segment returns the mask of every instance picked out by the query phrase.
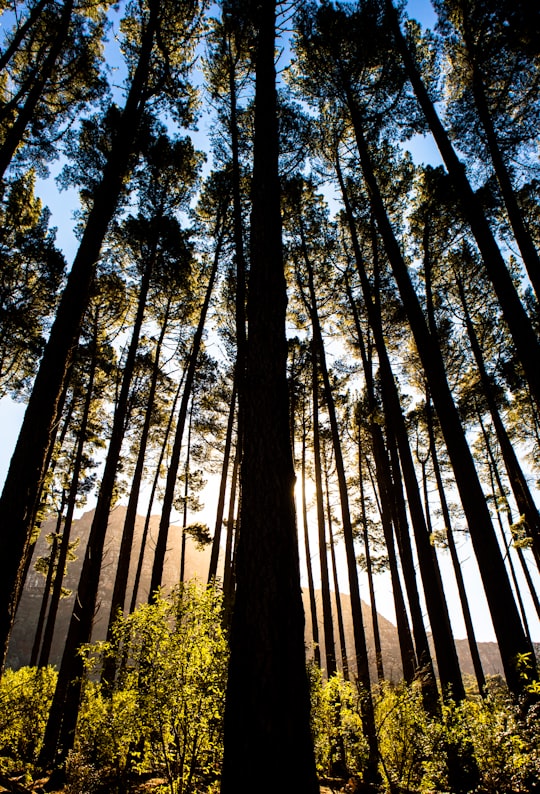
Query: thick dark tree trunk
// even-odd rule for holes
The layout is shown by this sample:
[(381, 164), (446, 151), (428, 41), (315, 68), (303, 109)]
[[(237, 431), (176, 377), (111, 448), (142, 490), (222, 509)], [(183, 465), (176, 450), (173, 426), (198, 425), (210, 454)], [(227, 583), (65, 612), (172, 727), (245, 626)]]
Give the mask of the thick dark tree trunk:
[(289, 427), (288, 387), (286, 374), (287, 346), (285, 333), (286, 291), (282, 254), (274, 50), (275, 2), (270, 0), (255, 5), (257, 31), (254, 166), (252, 188), (251, 257), (248, 306), (248, 334), (244, 396), (244, 430), (242, 468), (241, 530), (236, 557), (236, 595), (230, 635), (231, 654), (225, 716), (224, 757), (221, 792), (231, 794), (251, 790), (255, 784), (259, 794), (270, 794), (277, 789), (284, 794), (319, 792), (309, 720), (309, 690), (305, 665), (304, 620), (300, 580), (294, 498), (294, 476)]

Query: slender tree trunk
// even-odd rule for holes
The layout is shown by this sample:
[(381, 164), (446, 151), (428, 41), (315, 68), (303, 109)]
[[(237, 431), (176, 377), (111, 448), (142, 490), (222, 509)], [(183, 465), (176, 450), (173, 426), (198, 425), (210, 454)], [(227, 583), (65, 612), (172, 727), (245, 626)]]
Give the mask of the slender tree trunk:
[[(376, 474), (380, 496), (378, 503), (388, 557), (396, 617), (396, 622), (402, 662), (403, 676), (409, 684), (413, 680), (418, 666), (412, 640), (406, 608), (399, 576), (397, 559), (394, 543), (391, 509), (392, 500), (392, 487), (390, 468), (380, 425), (375, 420), (378, 408), (375, 396), (371, 355), (368, 357), (360, 320), (348, 278), (346, 278), (346, 286), (360, 348), (365, 378), (369, 412), (369, 429), (375, 462)], [(351, 231), (355, 256), (360, 257), (359, 244), (353, 224)], [(430, 665), (432, 676), (430, 688), (434, 694), (434, 701), (437, 702), (438, 696), (432, 665)], [(347, 199), (345, 203), (347, 215), (349, 216), (350, 206)], [(372, 481), (373, 490), (377, 498), (377, 489)], [(425, 680), (423, 680), (423, 690), (425, 690)], [(425, 644), (429, 654), (426, 637)]]
[(65, 492), (63, 489), (61, 504), (59, 508), (55, 532), (53, 536), (53, 541), (50, 548), (50, 559), (45, 582), (41, 605), (36, 628), (34, 640), (29, 663), (30, 668), (36, 666), (44, 628), (46, 615), (56, 570), (56, 575), (58, 575), (57, 561), (59, 542), (59, 538), (62, 528), (62, 516), (65, 505)]
[(327, 467), (326, 453), (322, 453), (325, 460), (324, 470), (325, 480), (326, 512), (327, 516), (328, 532), (334, 590), (334, 594), (336, 609), (336, 620), (338, 627), (338, 633), (340, 644), (342, 671), (345, 681), (350, 679), (343, 615), (341, 596), (335, 547), (335, 539), (333, 533), (333, 522), (330, 495), (328, 465)]
[(183, 515), (182, 530), (181, 551), (179, 579), (180, 583), (184, 583), (185, 579), (185, 561), (186, 555), (187, 533), (188, 502), (189, 492), (190, 457), (191, 447), (191, 442), (193, 415), (194, 395), (191, 396), (191, 406), (189, 415), (188, 430), (186, 449), (186, 457), (184, 471), (185, 483), (184, 481)]
[(195, 379), (197, 362), (201, 346), (206, 321), (217, 273), (217, 268), (222, 239), (220, 235), (211, 271), (207, 285), (205, 297), (194, 336), (188, 366), (186, 372), (183, 391), (167, 476), (165, 490), (152, 570), (149, 594), (149, 603), (153, 599), (162, 582), (163, 569), (167, 545), (171, 515), (176, 487), (182, 442), (190, 399)]
[[(504, 499), (505, 511), (510, 528), (513, 523), (512, 512), (506, 496), (500, 475), (499, 470), (492, 447), (490, 438), (481, 416), (480, 411), (476, 411), (478, 416), (488, 456), (488, 467), (492, 491), (495, 497), (499, 493), (500, 497)], [(507, 539), (501, 516), (501, 511), (497, 509), (496, 515), (500, 533), (502, 545), (505, 550), (505, 556), (513, 583), (525, 633), (534, 650), (527, 615), (521, 594), (521, 589), (518, 582), (513, 561), (510, 552), (512, 541), (512, 535), (510, 529), (510, 538)]]
[(236, 397), (237, 393), (236, 374), (236, 368), (235, 373), (232, 391), (226, 434), (219, 493), (216, 514), (216, 520), (209, 567), (208, 580), (209, 585), (217, 576), (218, 564), (220, 549), (225, 502), (227, 484), (234, 426), (236, 413)]
[[(113, 626), (120, 613), (124, 610), (129, 574), (139, 497), (142, 483), (146, 453), (152, 420), (155, 398), (160, 370), (160, 358), (162, 345), (167, 331), (171, 299), (170, 297), (155, 350), (151, 381), (145, 413), (145, 418), (139, 441), (136, 465), (132, 479), (128, 503), (124, 523), (112, 596), (106, 637), (106, 641), (113, 642)], [(104, 662), (101, 678), (102, 682), (113, 682), (116, 668), (115, 656), (111, 655)]]
[(111, 602), (111, 610), (107, 638), (111, 639), (112, 622), (116, 617), (118, 610), (123, 610), (125, 604), (138, 504), (144, 472), (146, 454), (152, 421), (155, 399), (160, 371), (160, 359), (162, 346), (168, 327), (171, 299), (170, 297), (154, 353), (154, 360), (144, 422), (139, 441), (137, 459), (131, 483), (128, 503), (125, 517), (114, 587)]
[[(240, 465), (240, 453), (237, 440), (230, 489), (227, 522), (227, 530), (224, 560), (223, 586), (225, 606), (230, 619), (230, 613), (234, 599), (235, 581), (235, 553), (237, 538), (237, 510), (238, 484)], [(229, 627), (229, 619), (225, 624)]]
[(243, 409), (242, 502), (241, 530), (236, 557), (236, 594), (230, 636), (231, 651), (225, 715), (224, 756), (221, 793), (235, 794), (250, 790), (256, 782), (259, 794), (270, 794), (278, 789), (284, 794), (319, 792), (309, 720), (309, 691), (305, 664), (304, 627), (294, 502), (294, 474), (289, 428), (288, 385), (286, 375), (287, 345), (285, 333), (286, 291), (282, 255), (274, 47), (275, 43), (275, 1), (267, 0), (255, 7), (256, 50), (254, 170), (252, 183), (251, 260), (248, 305), (248, 334)]
[[(361, 117), (351, 97), (350, 110), (363, 173), (373, 210), (400, 293), (422, 363), (453, 467), (460, 496), (469, 525), (473, 544), (503, 662), (507, 682), (510, 690), (516, 694), (523, 692), (525, 684), (516, 667), (515, 661), (522, 653), (530, 653), (531, 649), (523, 630), (486, 502), (463, 427), (447, 381), (442, 355), (436, 341), (430, 334), (407, 268), (389, 220), (374, 172), (368, 147), (363, 133)], [(540, 377), (540, 366), (536, 372)]]
[(3, 669), (15, 608), (18, 601), (23, 566), (28, 553), (35, 512), (45, 473), (45, 465), (54, 437), (55, 424), (73, 353), (77, 343), (84, 314), (89, 301), (90, 289), (104, 237), (115, 211), (124, 183), (144, 106), (144, 91), (158, 14), (158, 4), (154, 2), (149, 23), (142, 40), (139, 58), (119, 125), (101, 181), (95, 192), (92, 208), (64, 290), (34, 384), (0, 499), (0, 529), (3, 539), (3, 551), (0, 561), (0, 669)]
[(377, 675), (380, 684), (384, 679), (384, 669), (378, 615), (376, 606), (374, 580), (372, 567), (368, 526), (365, 500), (363, 462), (363, 447), (360, 426), (358, 429), (358, 459), (359, 485), (361, 509), (362, 529), (369, 589), (376, 661)]
[(476, 60), (472, 43), (468, 34), (468, 23), (464, 19), (464, 40), (469, 56), (468, 61), (472, 71), (471, 87), (480, 122), (485, 132), (487, 145), (515, 239), (519, 248), (528, 275), (538, 301), (540, 298), (540, 258), (530, 233), (526, 226), (516, 198), (512, 183), (499, 143), (486, 96), (484, 78), (481, 67)]
[[(376, 476), (370, 469), (370, 476), (374, 492), (377, 497), (377, 487), (381, 497), (377, 499), (387, 550), (396, 618), (396, 622), (402, 667), (403, 678), (409, 684), (413, 682), (419, 669), (414, 646), (398, 568), (398, 562), (395, 547), (392, 521), (388, 508), (390, 502), (389, 483), (385, 481), (389, 475), (381, 473), (381, 468), (377, 461), (379, 454), (375, 454)], [(421, 677), (421, 682), (424, 701), (438, 703), (438, 694), (432, 665), (430, 665), (432, 675), (429, 683), (430, 695), (426, 697), (426, 684), (425, 677)], [(375, 483), (375, 475), (377, 479)]]
[(367, 647), (360, 594), (354, 536), (350, 512), (345, 466), (341, 447), (339, 427), (326, 360), (324, 345), (318, 312), (312, 262), (309, 256), (305, 239), (302, 219), (300, 214), (298, 218), (304, 260), (307, 269), (309, 290), (308, 309), (313, 330), (314, 347), (317, 352), (324, 389), (324, 397), (330, 424), (340, 498), (343, 534), (346, 554), (353, 626), (355, 657), (358, 679), (361, 689), (363, 724), (364, 733), (369, 747), (369, 758), (365, 777), (372, 783), (378, 782), (378, 752), (373, 703), (371, 696), (371, 682), (368, 662)]
[(440, 503), (446, 532), (446, 537), (455, 575), (468, 642), (479, 691), (483, 697), (486, 693), (486, 683), (475, 634), (460, 562), (454, 538), (452, 523), (437, 452), (437, 447), (433, 424), (433, 419), (429, 395), (426, 402), (427, 418), (427, 423), (430, 447)]
[(147, 543), (152, 512), (156, 493), (160, 478), (161, 468), (166, 452), (178, 401), (183, 390), (187, 369), (185, 369), (176, 391), (163, 439), (150, 494), (142, 535), (138, 559), (130, 605), (130, 613), (132, 613), (141, 599), (139, 597), (140, 583), (145, 554), (147, 551)]
[(57, 568), (39, 660), (39, 666), (43, 667), (48, 664), (53, 640), (56, 622), (62, 591), (63, 580), (69, 551), (71, 531), (77, 502), (79, 483), (83, 466), (83, 456), (91, 407), (94, 396), (94, 386), (97, 367), (97, 328), (98, 320), (97, 315), (94, 321), (94, 332), (92, 348), (92, 354), (84, 404), (74, 461), (61, 542)]
[[(395, 432), (399, 429), (405, 462), (408, 446), (408, 440), (404, 424), (399, 396), (393, 376), (384, 338), (380, 313), (372, 295), (372, 289), (365, 269), (352, 211), (339, 162), (336, 157), (336, 170), (345, 206), (349, 229), (369, 322), (372, 329), (380, 365), (384, 409), (386, 420), (388, 442), (394, 475), (390, 474), (393, 516), (410, 608), (418, 662), (422, 675), (423, 696), (425, 707), (434, 713), (438, 712), (438, 694), (416, 581), (415, 569), (401, 480), (401, 473), (397, 455)], [(424, 552), (423, 559), (429, 562), (430, 554), (425, 552), (425, 540), (422, 535), (423, 514), (415, 525), (418, 536), (417, 542)], [(449, 668), (448, 683), (460, 683), (459, 668), (457, 675)], [(413, 487), (415, 478), (409, 478), (412, 500), (419, 496)], [(430, 606), (434, 613), (434, 605), (441, 601), (436, 595)], [(377, 256), (376, 239), (373, 243), (373, 254)], [(423, 567), (423, 576), (427, 579), (427, 568)], [(416, 510), (415, 514), (418, 518), (421, 511)]]
[(334, 625), (331, 602), (328, 566), (328, 557), (323, 497), (321, 453), (319, 419), (319, 399), (317, 355), (314, 343), (312, 343), (312, 385), (313, 405), (312, 410), (314, 466), (319, 552), (321, 583), (321, 595), (323, 615), (324, 642), (327, 677), (331, 677), (337, 672), (334, 630)]
[(301, 470), (302, 492), (302, 519), (307, 572), (313, 647), (314, 659), (316, 665), (321, 668), (321, 655), (316, 602), (310, 543), (309, 532), (308, 511), (306, 491), (306, 479), (307, 481), (306, 464), (307, 429), (306, 416), (306, 399), (304, 394), (302, 402), (302, 447)]

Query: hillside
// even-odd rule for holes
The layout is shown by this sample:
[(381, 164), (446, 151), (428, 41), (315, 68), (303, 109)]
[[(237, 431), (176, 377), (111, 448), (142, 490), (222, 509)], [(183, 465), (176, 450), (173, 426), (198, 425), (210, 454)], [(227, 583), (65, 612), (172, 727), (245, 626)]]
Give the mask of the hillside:
[[(8, 657), (8, 665), (16, 669), (28, 663), (33, 642), (44, 585), (44, 577), (35, 571), (32, 565), (17, 614)], [(126, 507), (120, 506), (111, 511), (99, 590), (98, 607), (94, 627), (93, 640), (103, 639), (106, 631), (115, 572), (114, 562), (117, 558)], [(69, 565), (66, 586), (73, 591), (71, 596), (62, 600), (53, 644), (51, 662), (59, 664), (63, 641), (67, 631), (83, 553), (93, 517), (93, 511), (88, 511), (74, 524), (73, 537), (80, 537), (76, 561)], [(397, 681), (401, 676), (401, 665), (396, 627), (389, 620), (378, 614), (385, 678)], [(173, 525), (170, 529), (169, 550), (166, 558), (164, 586), (173, 586), (178, 579), (180, 560), (181, 528)], [(193, 542), (188, 538), (186, 553), (186, 569), (188, 577), (206, 581), (210, 549), (198, 550)], [(496, 643), (480, 643), (480, 650), (485, 672), (488, 675), (502, 674), (502, 665)], [(353, 667), (353, 643), (352, 620), (349, 595), (340, 593), (342, 607), (347, 651), (350, 666)], [(371, 674), (376, 681), (375, 656), (370, 606), (363, 602), (363, 610)], [(466, 639), (457, 639), (456, 644), (463, 672), (470, 675), (474, 673)], [(34, 557), (46, 554), (48, 549), (45, 538), (55, 527), (54, 519), (44, 523)], [(147, 598), (151, 569), (151, 556), (147, 553), (144, 558), (141, 590), (142, 602)], [(308, 593), (304, 591), (306, 614), (306, 642), (308, 649), (312, 649), (312, 637)], [(153, 549), (153, 541), (157, 534), (159, 519), (157, 515), (150, 518), (149, 549)], [(138, 516), (136, 525), (135, 546), (138, 554), (144, 523), (143, 517)], [(317, 591), (316, 600), (319, 617), (319, 632), (322, 637), (321, 593)], [(133, 589), (134, 571), (133, 565), (128, 585), (129, 598)], [(335, 595), (331, 594), (335, 611)], [(338, 641), (338, 633), (336, 625), (336, 644)]]

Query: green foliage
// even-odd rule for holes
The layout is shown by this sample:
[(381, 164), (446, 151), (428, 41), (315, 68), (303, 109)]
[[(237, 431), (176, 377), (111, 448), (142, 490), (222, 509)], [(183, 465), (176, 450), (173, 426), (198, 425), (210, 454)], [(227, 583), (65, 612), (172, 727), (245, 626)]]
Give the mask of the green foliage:
[(39, 752), (42, 737), (56, 681), (56, 672), (52, 667), (40, 668), (24, 667), (16, 671), (7, 669), (0, 680), (0, 773), (23, 775), (31, 770)]
[(311, 685), (312, 728), (314, 739), (316, 763), (319, 774), (333, 776), (340, 773), (355, 774), (360, 773), (367, 762), (368, 756), (368, 747), (362, 729), (362, 721), (359, 711), (359, 697), (355, 686), (337, 674), (327, 681), (323, 683), (321, 670), (313, 664), (309, 670)]
[[(374, 701), (382, 790), (392, 792), (449, 792), (463, 794), (474, 791), (483, 794), (505, 794), (540, 791), (540, 706), (534, 705), (525, 709), (511, 700), (505, 689), (494, 687), (485, 698), (473, 694), (461, 703), (442, 704), (439, 717), (429, 717), (423, 709), (420, 686), (385, 682), (375, 691)], [(312, 708), (312, 723), (318, 772), (321, 776), (362, 777), (367, 761), (367, 748), (363, 738), (359, 696), (354, 685), (338, 675), (324, 682), (320, 671), (314, 664), (310, 669)]]
[(428, 718), (422, 706), (422, 697), (420, 687), (416, 685), (408, 686), (404, 683), (396, 686), (387, 683), (382, 686), (374, 702), (380, 759), (381, 771), (390, 791), (395, 791), (399, 785), (407, 789), (419, 787), (422, 780), (423, 764), (425, 757), (425, 738), (427, 734)]
[[(113, 642), (89, 646), (87, 650), (88, 679), (78, 725), (76, 749), (77, 763), (73, 765), (78, 774), (81, 768), (107, 770), (119, 784), (132, 772), (158, 771), (167, 781), (167, 790), (172, 794), (183, 794), (200, 790), (200, 786), (218, 778), (222, 749), (222, 728), (227, 666), (227, 645), (221, 622), (221, 594), (215, 589), (191, 582), (180, 587), (167, 599), (158, 596), (151, 605), (143, 605), (128, 617), (120, 617), (115, 624)], [(111, 654), (114, 658), (118, 676), (112, 686), (93, 681), (104, 659)]]

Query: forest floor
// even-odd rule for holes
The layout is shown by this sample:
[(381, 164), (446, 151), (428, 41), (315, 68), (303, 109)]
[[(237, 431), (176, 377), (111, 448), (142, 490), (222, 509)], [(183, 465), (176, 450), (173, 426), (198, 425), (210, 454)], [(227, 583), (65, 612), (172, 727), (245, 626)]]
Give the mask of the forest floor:
[[(21, 778), (10, 778), (0, 774), (0, 794), (6, 792), (10, 794), (46, 794), (74, 794), (73, 786), (52, 790), (47, 787), (48, 779), (36, 780), (32, 786), (22, 784)], [(336, 779), (321, 781), (320, 794), (361, 794), (366, 790), (356, 779), (352, 778), (348, 781)], [(163, 779), (152, 778), (131, 789), (132, 794), (150, 794), (159, 785), (165, 783)]]

